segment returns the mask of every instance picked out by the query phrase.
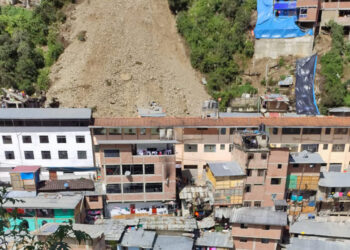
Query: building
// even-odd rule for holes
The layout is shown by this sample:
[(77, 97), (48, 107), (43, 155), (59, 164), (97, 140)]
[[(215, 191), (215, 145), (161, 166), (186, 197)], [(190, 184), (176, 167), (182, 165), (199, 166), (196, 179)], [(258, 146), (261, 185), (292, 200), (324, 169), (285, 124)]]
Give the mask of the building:
[(287, 96), (286, 95), (276, 94), (267, 94), (260, 96), (261, 102), (261, 109), (260, 107), (261, 112), (288, 112), (289, 110), (289, 100)]
[[(81, 231), (87, 234), (91, 237), (91, 240), (78, 242), (73, 234), (71, 237), (64, 238), (64, 242), (72, 249), (79, 250), (79, 249), (84, 250), (102, 250), (106, 249), (105, 242), (104, 232), (102, 227), (97, 225), (93, 225), (73, 223), (73, 230)], [(57, 229), (63, 224), (52, 223), (48, 223), (31, 233), (36, 236), (39, 241), (43, 242), (47, 241), (48, 237), (58, 230)]]
[(227, 162), (223, 163), (208, 163), (208, 167), (206, 169), (206, 177), (209, 182), (214, 193), (214, 206), (233, 206), (235, 205), (242, 206), (243, 200), (243, 193), (245, 177), (245, 173), (241, 167), (237, 162)]
[(318, 153), (310, 152), (306, 150), (302, 152), (294, 152), (290, 153), (288, 169), (287, 182), (286, 186), (287, 190), (287, 199), (289, 200), (290, 210), (289, 210), (291, 214), (298, 214), (301, 212), (309, 213), (315, 211), (316, 199), (316, 195), (318, 188), (318, 184), (320, 176), (321, 167), (326, 164)]
[(152, 249), (156, 238), (156, 232), (150, 231), (146, 231), (142, 229), (137, 229), (139, 230), (130, 230), (124, 233), (124, 235), (120, 244), (123, 250), (144, 249)]
[(328, 22), (332, 20), (339, 24), (339, 25), (346, 26), (350, 26), (350, 1), (348, 0), (331, 0), (333, 1), (322, 0), (321, 7), (322, 13), (320, 26), (327, 26)]
[(296, 3), (298, 18), (297, 20), (298, 24), (302, 26), (303, 27), (308, 27), (312, 28), (318, 25), (318, 21), (320, 14), (321, 1), (319, 0), (297, 0)]
[(195, 211), (201, 214), (211, 213), (214, 202), (214, 195), (213, 190), (207, 186), (186, 186), (182, 188), (179, 192), (179, 197), (181, 204), (181, 213), (183, 217), (186, 217), (190, 215), (194, 216)]
[(102, 181), (106, 187), (107, 215), (111, 215), (112, 217), (139, 214), (137, 215), (160, 214), (167, 213), (173, 209), (174, 200), (176, 199), (176, 189), (175, 150), (174, 146), (177, 141), (174, 136), (173, 126), (143, 125), (142, 120), (162, 119), (160, 118), (137, 118), (137, 122), (131, 125), (127, 123), (130, 119), (124, 119), (124, 124), (117, 126), (113, 126), (114, 119), (96, 119), (92, 129), (96, 163), (101, 169)]
[(289, 150), (284, 148), (270, 148), (267, 134), (260, 131), (241, 131), (243, 132), (236, 133), (233, 142), (232, 158), (236, 161), (243, 167), (247, 177), (246, 178), (244, 191), (243, 206), (250, 207), (259, 207), (274, 206), (274, 200), (280, 200), (285, 198), (285, 188), (288, 164)]
[(330, 108), (328, 111), (329, 115), (345, 117), (349, 117), (350, 115), (350, 108), (348, 107), (337, 107), (335, 108)]
[(337, 250), (346, 250), (350, 248), (350, 244), (348, 243), (330, 240), (313, 239), (309, 239), (291, 238), (291, 242), (287, 246), (287, 250), (297, 250), (301, 249), (306, 250), (315, 250), (313, 249), (322, 250), (326, 250), (330, 249)]
[(197, 239), (195, 244), (196, 250), (221, 249), (224, 250), (233, 250), (234, 248), (234, 244), (231, 233), (229, 232), (216, 232), (206, 231), (198, 238)]
[(277, 247), (282, 235), (283, 229), (287, 224), (287, 214), (284, 212), (279, 212), (275, 211), (271, 208), (249, 208), (246, 207), (233, 210), (230, 216), (230, 222), (232, 226), (232, 234), (234, 241), (234, 245), (236, 250), (243, 249), (277, 249)]
[(91, 109), (52, 109), (32, 108), (10, 109), (0, 109), (0, 143), (1, 147), (0, 158), (0, 181), (10, 182), (8, 171), (17, 166), (24, 165), (36, 165), (41, 167), (42, 179), (48, 179), (50, 170), (57, 171), (58, 179), (67, 178), (79, 178), (83, 176), (90, 177), (94, 175), (95, 171), (93, 159), (91, 138), (90, 131), (88, 127), (91, 119)]

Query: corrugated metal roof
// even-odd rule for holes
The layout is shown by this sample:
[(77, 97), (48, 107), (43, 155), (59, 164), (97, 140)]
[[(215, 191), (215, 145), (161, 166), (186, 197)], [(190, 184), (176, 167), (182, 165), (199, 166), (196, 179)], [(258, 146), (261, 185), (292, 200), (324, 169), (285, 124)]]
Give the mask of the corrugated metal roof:
[(40, 166), (18, 166), (16, 167), (9, 172), (11, 173), (32, 173), (38, 171), (40, 168)]
[(324, 187), (350, 187), (350, 173), (332, 172), (321, 172), (320, 175), (319, 186)]
[(131, 247), (148, 248), (152, 248), (156, 236), (156, 232), (141, 230), (143, 229), (138, 229), (140, 230), (133, 230), (125, 233), (121, 242), (121, 246), (126, 247)]
[(350, 249), (350, 243), (346, 242), (332, 241), (317, 239), (311, 239), (295, 238), (291, 238), (291, 244), (287, 245), (287, 250), (339, 250), (346, 250)]
[(125, 229), (127, 225), (124, 220), (104, 219), (100, 219), (102, 220), (97, 220), (94, 225), (98, 225), (102, 227), (105, 235), (105, 240), (110, 241), (120, 241)]
[(204, 232), (202, 236), (196, 240), (195, 246), (199, 246), (212, 247), (233, 249), (234, 245), (234, 244), (231, 232), (226, 233), (222, 232), (214, 232), (206, 231), (208, 232)]
[(12, 208), (16, 207), (16, 208), (39, 209), (74, 209), (79, 203), (82, 200), (83, 196), (81, 195), (67, 195), (63, 196), (59, 194), (44, 194), (42, 193), (35, 197), (25, 197), (20, 199), (24, 202), (20, 202), (13, 204), (12, 202), (8, 202), (4, 204), (4, 207), (8, 208)]
[[(38, 190), (42, 192), (49, 191), (76, 191), (80, 190), (82, 191), (86, 190), (89, 191), (93, 191), (95, 188), (94, 183), (92, 180), (84, 179), (75, 179), (73, 180), (53, 180), (41, 181), (39, 184)], [(67, 187), (64, 186), (67, 185)]]
[(188, 237), (178, 236), (177, 236), (158, 235), (155, 242), (153, 249), (156, 250), (192, 250), (193, 248), (194, 240)]
[(328, 237), (345, 238), (350, 239), (350, 224), (345, 223), (329, 222), (323, 222), (308, 220), (303, 220), (305, 221), (300, 221), (296, 222), (290, 226), (290, 233), (296, 234), (309, 235)]
[(289, 162), (289, 163), (294, 164), (324, 164), (326, 163), (322, 158), (319, 153), (315, 152), (313, 153), (305, 150), (301, 152), (290, 153)]
[(350, 107), (337, 107), (335, 108), (331, 108), (327, 110), (330, 112), (350, 112)]
[(25, 120), (30, 119), (28, 120), (39, 119), (91, 119), (91, 109), (85, 108), (16, 108), (18, 109), (10, 108), (2, 108), (0, 111), (0, 119), (18, 119)]
[(233, 161), (229, 162), (222, 162), (208, 163), (209, 167), (212, 172), (214, 176), (218, 177), (229, 176), (245, 176), (245, 174), (240, 166), (237, 162)]
[(350, 117), (320, 116), (305, 116), (301, 117), (247, 117), (215, 118), (187, 117), (182, 118), (172, 117), (163, 117), (125, 118), (96, 118), (92, 127), (139, 127), (143, 128), (150, 127), (225, 127), (241, 127), (258, 126), (262, 123), (267, 126), (276, 127), (350, 127)]
[(101, 145), (120, 144), (174, 144), (179, 143), (178, 141), (174, 140), (97, 140), (96, 144)]
[(186, 202), (190, 202), (197, 198), (203, 199), (203, 200), (208, 202), (213, 205), (214, 201), (213, 193), (209, 191), (208, 187), (206, 186), (185, 186), (179, 193), (179, 198), (188, 201)]
[(139, 224), (141, 224), (143, 229), (150, 230), (161, 230), (174, 231), (193, 232), (193, 231), (198, 228), (196, 220), (193, 218), (188, 218), (172, 216), (152, 216), (148, 217), (141, 217), (139, 221)]
[(287, 225), (287, 215), (285, 212), (275, 211), (268, 207), (263, 207), (259, 208), (253, 207), (242, 207), (244, 208), (233, 209), (233, 212), (230, 218), (230, 222), (233, 223), (252, 224), (257, 225), (255, 224), (262, 225), (270, 225), (283, 226)]

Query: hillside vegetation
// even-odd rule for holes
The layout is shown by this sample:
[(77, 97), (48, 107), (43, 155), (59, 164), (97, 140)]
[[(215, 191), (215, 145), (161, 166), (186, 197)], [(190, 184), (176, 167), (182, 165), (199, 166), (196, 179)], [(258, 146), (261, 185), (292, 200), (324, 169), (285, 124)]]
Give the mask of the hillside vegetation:
[(254, 52), (254, 44), (252, 38), (248, 37), (252, 12), (256, 9), (256, 0), (239, 0), (235, 1), (229, 0), (168, 0), (170, 9), (177, 15), (177, 25), (179, 33), (184, 37), (190, 49), (190, 58), (193, 67), (199, 70), (207, 76), (207, 92), (217, 99), (221, 98), (220, 107), (225, 108), (231, 98), (239, 96), (243, 93), (256, 93), (256, 89), (253, 88), (249, 82), (243, 82), (240, 76), (243, 70), (237, 63), (253, 56)]
[(65, 21), (65, 15), (60, 10), (67, 0), (42, 0), (41, 4), (33, 10), (29, 10), (12, 6), (0, 7), (0, 87), (13, 88), (26, 91), (28, 94), (32, 94), (36, 91), (48, 89), (49, 84), (49, 68), (57, 59), (63, 50), (63, 45), (58, 39), (58, 31), (57, 24)]

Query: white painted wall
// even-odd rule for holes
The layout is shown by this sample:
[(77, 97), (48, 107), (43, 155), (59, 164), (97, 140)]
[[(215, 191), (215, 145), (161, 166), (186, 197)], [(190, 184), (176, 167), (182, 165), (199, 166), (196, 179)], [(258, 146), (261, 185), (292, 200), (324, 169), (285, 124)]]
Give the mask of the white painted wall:
[[(14, 167), (20, 165), (37, 165), (45, 167), (94, 167), (93, 159), (91, 135), (88, 127), (0, 127), (0, 168), (5, 167)], [(68, 151), (68, 159), (58, 159), (58, 150), (63, 150)], [(34, 151), (34, 160), (26, 160), (24, 157), (24, 151)], [(51, 160), (43, 160), (41, 156), (41, 151), (51, 151)], [(14, 151), (15, 155), (15, 160), (7, 160), (5, 157), (5, 151)], [(4, 144), (1, 136), (10, 135), (12, 138), (12, 144)], [(49, 138), (49, 143), (40, 143), (39, 138), (40, 135), (47, 135)], [(77, 151), (86, 151), (87, 159), (78, 159)], [(23, 135), (29, 135), (32, 139), (32, 143), (23, 143), (22, 138)], [(66, 136), (66, 143), (57, 143), (57, 135), (62, 135)], [(76, 135), (81, 135), (85, 136), (85, 143), (76, 143)]]

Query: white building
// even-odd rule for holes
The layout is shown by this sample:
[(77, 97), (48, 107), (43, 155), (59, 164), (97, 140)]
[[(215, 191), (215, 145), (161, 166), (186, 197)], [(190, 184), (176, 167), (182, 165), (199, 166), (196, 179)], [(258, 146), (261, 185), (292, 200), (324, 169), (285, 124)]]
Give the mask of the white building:
[(89, 127), (91, 116), (91, 109), (56, 109), (22, 108), (20, 109), (0, 109), (0, 181), (9, 181), (8, 169), (9, 170), (19, 165), (36, 165), (42, 167), (42, 179), (48, 179), (48, 170), (56, 170), (59, 179), (76, 177), (79, 178), (83, 175), (90, 176), (95, 173), (92, 149), (92, 141)]

